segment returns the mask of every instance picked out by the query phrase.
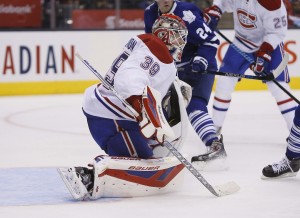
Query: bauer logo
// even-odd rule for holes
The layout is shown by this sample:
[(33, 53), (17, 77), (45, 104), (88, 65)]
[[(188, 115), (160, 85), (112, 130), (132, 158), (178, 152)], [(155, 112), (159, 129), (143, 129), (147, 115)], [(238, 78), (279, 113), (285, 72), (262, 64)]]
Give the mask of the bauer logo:
[(160, 166), (131, 166), (127, 169), (129, 170), (144, 171), (154, 171), (159, 170)]

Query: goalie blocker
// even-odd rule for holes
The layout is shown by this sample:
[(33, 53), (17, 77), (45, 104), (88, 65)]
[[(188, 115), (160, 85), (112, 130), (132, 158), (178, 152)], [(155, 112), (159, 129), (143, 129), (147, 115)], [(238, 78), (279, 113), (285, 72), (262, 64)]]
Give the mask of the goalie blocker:
[(184, 165), (180, 163), (176, 157), (170, 157), (149, 159), (145, 159), (126, 157), (118, 157), (101, 155), (95, 158), (91, 169), (79, 167), (63, 168), (58, 168), (57, 170), (74, 199), (79, 200), (92, 199), (92, 200), (105, 197), (132, 197), (147, 196), (161, 194), (179, 190), (183, 183), (183, 172)]

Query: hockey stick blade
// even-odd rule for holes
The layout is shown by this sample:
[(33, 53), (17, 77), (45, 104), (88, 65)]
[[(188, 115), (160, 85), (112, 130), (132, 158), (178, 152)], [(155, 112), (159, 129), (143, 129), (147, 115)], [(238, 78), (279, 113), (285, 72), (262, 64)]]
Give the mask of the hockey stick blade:
[(241, 188), (234, 182), (229, 182), (222, 185), (216, 186), (212, 186), (198, 171), (190, 162), (186, 160), (181, 153), (176, 150), (170, 142), (166, 141), (163, 144), (190, 172), (214, 195), (218, 197), (222, 197), (223, 196), (232, 194), (238, 191)]
[(282, 72), (286, 67), (288, 63), (289, 59), (289, 55), (286, 51), (284, 55), (284, 56), (281, 62), (277, 68), (271, 73), (273, 74), (269, 74), (273, 76), (273, 80), (277, 78)]
[(238, 191), (241, 188), (233, 181), (229, 182), (228, 182), (224, 184), (215, 186), (213, 187), (214, 189), (218, 195), (220, 197), (232, 194)]

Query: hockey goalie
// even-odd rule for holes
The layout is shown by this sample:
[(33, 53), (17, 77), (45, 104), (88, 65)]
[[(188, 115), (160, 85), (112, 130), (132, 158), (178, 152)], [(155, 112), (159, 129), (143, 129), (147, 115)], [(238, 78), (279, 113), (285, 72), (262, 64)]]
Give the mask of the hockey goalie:
[[(58, 168), (58, 172), (75, 200), (96, 199), (106, 197), (133, 197), (154, 195), (158, 194), (162, 194), (179, 190), (183, 182), (184, 172), (184, 165), (180, 163), (178, 159), (171, 154), (168, 149), (161, 144), (157, 140), (149, 139), (148, 143), (153, 152), (152, 158), (146, 159), (133, 157), (101, 155), (95, 158), (92, 163), (87, 167)], [(182, 95), (182, 91), (190, 88), (189, 86), (183, 85), (181, 81), (177, 78), (163, 101), (163, 106), (158, 103), (158, 108), (163, 107), (168, 119), (161, 118), (155, 120), (165, 124), (167, 129), (156, 134), (162, 134), (163, 139), (170, 141), (175, 148), (180, 150), (182, 147), (186, 138), (186, 132), (188, 123), (188, 119), (185, 110), (188, 100)], [(152, 100), (160, 100), (159, 97), (155, 97), (151, 90)], [(147, 96), (145, 103), (149, 105), (149, 100)], [(142, 128), (145, 124), (140, 124)]]
[(122, 52), (115, 60), (100, 84), (87, 88), (84, 95), (83, 108), (90, 132), (95, 141), (107, 155), (101, 155), (95, 158), (89, 167), (79, 167), (59, 168), (58, 171), (73, 197), (78, 200), (89, 199), (97, 199), (103, 197), (124, 197), (145, 196), (170, 192), (178, 189), (182, 183), (184, 167), (177, 158), (172, 156), (164, 146), (165, 141), (170, 142), (175, 148), (180, 149), (184, 143), (188, 121), (186, 113), (186, 107), (191, 97), (191, 87), (176, 77), (177, 71), (174, 61), (180, 61), (183, 49), (186, 43), (187, 29), (182, 19), (172, 14), (162, 14), (153, 25), (152, 34), (143, 34), (132, 37), (124, 47)]

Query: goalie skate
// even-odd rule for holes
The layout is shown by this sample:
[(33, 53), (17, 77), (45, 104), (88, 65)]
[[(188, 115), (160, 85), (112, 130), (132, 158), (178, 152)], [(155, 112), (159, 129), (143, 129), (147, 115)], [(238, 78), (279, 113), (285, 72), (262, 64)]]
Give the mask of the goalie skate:
[(212, 171), (225, 170), (228, 168), (227, 159), (227, 154), (224, 147), (222, 134), (219, 140), (217, 140), (213, 141), (212, 145), (208, 148), (208, 152), (205, 154), (192, 157), (191, 161), (195, 168), (199, 171)]
[(91, 179), (87, 174), (83, 174), (83, 170), (85, 170), (81, 167), (71, 167), (69, 168), (57, 168), (57, 170), (63, 181), (67, 187), (74, 199), (79, 200), (83, 200), (89, 198), (90, 195), (87, 189), (88, 186), (92, 184)]

